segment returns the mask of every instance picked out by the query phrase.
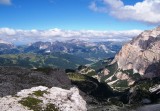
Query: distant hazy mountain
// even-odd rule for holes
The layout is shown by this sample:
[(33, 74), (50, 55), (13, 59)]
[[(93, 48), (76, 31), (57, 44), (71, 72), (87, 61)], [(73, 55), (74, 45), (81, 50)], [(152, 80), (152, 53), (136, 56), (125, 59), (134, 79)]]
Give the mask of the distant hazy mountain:
[(0, 39), (0, 50), (9, 49), (13, 48), (15, 46), (12, 44), (7, 42)]
[(19, 49), (16, 48), (18, 47), (16, 47), (11, 43), (4, 41), (0, 39), (0, 54), (12, 54), (19, 53)]
[(91, 60), (93, 59), (94, 60), (102, 59), (110, 57), (114, 57), (115, 54), (120, 50), (123, 43), (121, 42), (89, 42), (77, 40), (73, 39), (73, 40), (64, 41), (62, 42), (58, 41), (52, 42), (38, 42), (30, 44), (29, 46), (24, 49), (25, 54), (26, 52), (43, 53), (61, 52), (62, 52), (74, 55), (76, 56), (85, 58)]
[(104, 42), (89, 42), (73, 39), (71, 40), (63, 41), (47, 42), (43, 42), (41, 41), (33, 43), (29, 45), (23, 46), (14, 46), (14, 44), (9, 43), (2, 40), (0, 40), (0, 54), (7, 54), (24, 53), (29, 53), (31, 52), (44, 54), (45, 53), (61, 52), (70, 54), (81, 57), (89, 59), (102, 59), (110, 57), (114, 57), (114, 56), (121, 48), (123, 44), (123, 42), (110, 42), (112, 41)]
[(37, 67), (50, 67), (69, 68), (76, 68), (80, 65), (82, 65), (89, 64), (98, 60), (104, 59), (107, 58), (114, 57), (116, 53), (120, 50), (123, 43), (124, 42), (89, 42), (73, 39), (71, 40), (64, 41), (46, 42), (41, 42), (41, 41), (33, 43), (29, 45), (19, 46), (15, 46), (15, 45), (2, 40), (0, 40), (0, 58), (1, 62), (0, 65), (3, 66), (20, 66), (32, 68)]

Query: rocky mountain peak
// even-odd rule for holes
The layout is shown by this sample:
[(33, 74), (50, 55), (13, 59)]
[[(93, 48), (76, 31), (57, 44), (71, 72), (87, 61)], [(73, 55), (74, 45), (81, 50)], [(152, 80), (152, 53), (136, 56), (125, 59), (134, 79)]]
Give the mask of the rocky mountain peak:
[(160, 35), (160, 26), (152, 30), (147, 30), (143, 32), (142, 31), (142, 36), (147, 36), (158, 37), (156, 36)]
[(146, 72), (149, 67), (150, 69), (150, 65), (151, 65), (160, 61), (160, 27), (158, 27), (152, 30), (149, 30), (142, 32), (139, 36), (135, 38), (130, 42), (124, 45), (120, 51), (116, 56), (113, 62), (117, 62), (120, 69), (126, 70), (133, 69), (135, 73), (136, 72), (140, 73), (142, 75), (146, 75), (150, 77), (155, 76), (151, 71), (150, 73), (151, 69), (149, 72)]
[(160, 27), (158, 27), (152, 30), (147, 30), (143, 32), (137, 37), (133, 39), (130, 43), (130, 44), (135, 46), (139, 48), (140, 50), (144, 50), (148, 48), (151, 44), (160, 39)]

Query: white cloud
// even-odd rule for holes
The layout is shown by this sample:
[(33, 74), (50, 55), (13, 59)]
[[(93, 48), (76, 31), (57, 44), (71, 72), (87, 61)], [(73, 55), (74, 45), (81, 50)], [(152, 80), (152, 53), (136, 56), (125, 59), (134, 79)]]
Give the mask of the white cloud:
[[(116, 18), (128, 20), (134, 20), (147, 23), (150, 24), (159, 24), (160, 22), (160, 9), (159, 11), (160, 4), (160, 0), (144, 0), (141, 2), (137, 2), (136, 4), (132, 5), (123, 5), (125, 4), (121, 1), (123, 0), (99, 0), (101, 1), (93, 2), (90, 4), (89, 8), (95, 11), (105, 12), (106, 14), (106, 12), (113, 16), (117, 17)], [(106, 6), (98, 6), (98, 3), (96, 2), (101, 2)], [(103, 9), (101, 8), (106, 9), (105, 11), (101, 10)]]
[(93, 10), (93, 11), (100, 12), (107, 12), (106, 6), (105, 8), (104, 5), (102, 6), (97, 6), (96, 2), (92, 2), (89, 6), (89, 8)]
[(18, 43), (29, 43), (39, 41), (49, 41), (62, 40), (77, 39), (91, 41), (109, 41), (107, 40), (114, 41), (118, 41), (131, 40), (133, 36), (134, 37), (141, 33), (143, 31), (139, 30), (135, 30), (121, 31), (103, 31), (85, 30), (63, 30), (55, 28), (56, 29), (44, 30), (26, 30), (16, 29), (4, 28), (0, 28), (0, 39), (5, 40), (9, 42)]
[(0, 0), (0, 4), (7, 5), (11, 5), (12, 4), (11, 0)]
[(17, 32), (13, 29), (5, 28), (1, 28), (0, 30), (0, 34), (11, 35), (17, 34), (15, 33)]

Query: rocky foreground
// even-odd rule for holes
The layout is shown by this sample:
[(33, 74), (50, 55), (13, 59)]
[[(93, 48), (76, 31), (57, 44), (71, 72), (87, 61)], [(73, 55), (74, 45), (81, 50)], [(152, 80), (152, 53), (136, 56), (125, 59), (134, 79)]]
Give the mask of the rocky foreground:
[(42, 86), (38, 86), (40, 87), (34, 87), (30, 89), (28, 89), (22, 90), (15, 95), (13, 96), (8, 96), (0, 98), (0, 111), (32, 111), (30, 110), (39, 111), (87, 111), (86, 104), (86, 103), (83, 99), (79, 94), (79, 90), (78, 89), (74, 87), (69, 90), (65, 90), (61, 88), (55, 87), (49, 88)]
[(87, 110), (85, 101), (79, 93), (79, 89), (76, 88), (71, 85), (71, 82), (68, 77), (64, 70), (48, 68), (28, 69), (23, 68), (19, 67), (0, 67), (0, 111), (85, 111)]

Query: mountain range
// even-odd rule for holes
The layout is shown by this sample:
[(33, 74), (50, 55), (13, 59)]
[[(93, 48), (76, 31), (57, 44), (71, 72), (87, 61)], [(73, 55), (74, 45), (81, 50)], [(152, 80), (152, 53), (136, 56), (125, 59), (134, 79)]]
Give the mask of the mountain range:
[(78, 40), (73, 39), (73, 40), (64, 41), (46, 42), (41, 42), (41, 41), (29, 44), (30, 45), (16, 46), (15, 45), (1, 40), (0, 45), (0, 60), (2, 61), (0, 65), (6, 66), (10, 65), (11, 66), (20, 66), (32, 68), (37, 67), (55, 67), (67, 69), (65, 68), (71, 68), (75, 69), (76, 68), (80, 65), (90, 64), (95, 62), (96, 61), (106, 58), (114, 57), (114, 56), (120, 49), (123, 43), (124, 42), (89, 42)]

